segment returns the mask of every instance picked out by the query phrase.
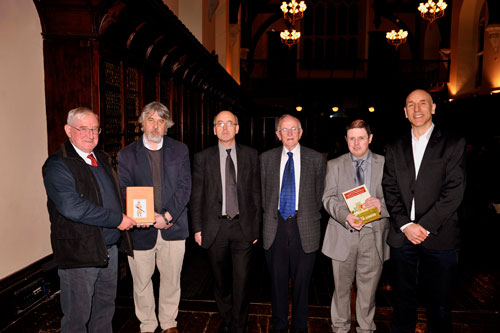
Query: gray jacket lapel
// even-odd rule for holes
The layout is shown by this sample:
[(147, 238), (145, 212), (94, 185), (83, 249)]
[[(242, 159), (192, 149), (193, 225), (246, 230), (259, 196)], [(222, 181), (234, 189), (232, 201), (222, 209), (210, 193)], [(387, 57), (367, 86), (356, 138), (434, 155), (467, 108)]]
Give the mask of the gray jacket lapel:
[(371, 195), (372, 196), (376, 197), (377, 195), (376, 190), (377, 192), (377, 184), (381, 184), (382, 170), (381, 159), (377, 156), (375, 154), (371, 153), (371, 171), (370, 186), (369, 191)]

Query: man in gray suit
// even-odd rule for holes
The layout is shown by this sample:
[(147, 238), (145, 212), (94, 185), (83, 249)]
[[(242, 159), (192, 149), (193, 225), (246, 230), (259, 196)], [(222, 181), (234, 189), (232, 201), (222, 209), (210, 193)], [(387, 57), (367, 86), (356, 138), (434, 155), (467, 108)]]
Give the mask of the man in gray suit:
[[(356, 120), (347, 126), (346, 140), (350, 152), (328, 162), (323, 199), (324, 207), (330, 216), (323, 244), (322, 252), (332, 259), (335, 288), (331, 305), (332, 332), (350, 332), (351, 320), (351, 294), (352, 282), (356, 279), (357, 290), (356, 305), (357, 332), (373, 332), (376, 328), (373, 318), (375, 313), (375, 293), (381, 274), (384, 261), (389, 258), (389, 248), (386, 241), (389, 230), (388, 212), (386, 208), (381, 185), (384, 162), (384, 157), (373, 153), (368, 149), (373, 137), (369, 126), (364, 120)], [(342, 193), (365, 183), (371, 196), (364, 203), (367, 208), (376, 207), (383, 218), (362, 226), (361, 219), (350, 213)]]
[(303, 131), (299, 120), (291, 115), (283, 115), (279, 120), (276, 135), (284, 145), (261, 154), (261, 173), (263, 216), (263, 244), (272, 286), (272, 315), (274, 332), (288, 332), (288, 295), (289, 277), (292, 282), (293, 303), (291, 332), (307, 332), (307, 317), (309, 286), (316, 255), (320, 242), (321, 197), (323, 193), (324, 180), (326, 164), (323, 156), (314, 150), (304, 147), (299, 144)]

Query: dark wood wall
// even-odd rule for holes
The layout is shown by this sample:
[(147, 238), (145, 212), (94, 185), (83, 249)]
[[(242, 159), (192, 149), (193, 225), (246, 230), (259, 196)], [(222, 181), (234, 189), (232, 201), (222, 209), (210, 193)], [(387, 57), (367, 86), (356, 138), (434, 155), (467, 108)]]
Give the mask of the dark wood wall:
[(103, 131), (99, 143), (113, 158), (124, 145), (137, 139), (141, 133), (137, 120), (143, 106), (152, 101), (160, 101), (170, 109), (175, 125), (169, 131), (169, 135), (186, 143), (193, 153), (214, 142), (211, 122), (216, 113), (224, 109), (231, 109), (240, 117), (246, 118), (246, 111), (243, 105), (240, 87), (218, 62), (217, 55), (208, 52), (161, 0), (34, 0), (40, 17), (42, 28), (45, 74), (46, 106), (48, 130), (48, 153), (54, 153), (66, 138), (63, 128), (68, 111), (78, 106), (87, 106), (99, 114)]

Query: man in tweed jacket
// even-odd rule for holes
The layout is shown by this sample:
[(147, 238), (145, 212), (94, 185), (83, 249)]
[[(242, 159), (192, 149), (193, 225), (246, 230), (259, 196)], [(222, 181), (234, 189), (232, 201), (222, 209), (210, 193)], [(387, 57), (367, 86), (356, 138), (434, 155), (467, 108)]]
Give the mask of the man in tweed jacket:
[[(289, 115), (284, 115), (280, 118), (276, 133), (277, 137), (283, 143), (283, 147), (276, 148), (261, 154), (261, 174), (263, 213), (263, 244), (272, 285), (272, 306), (273, 328), (275, 332), (286, 332), (288, 328), (288, 291), (289, 279), (291, 276), (293, 295), (292, 332), (307, 332), (307, 315), (309, 286), (317, 251), (320, 244), (320, 223), (324, 180), (326, 165), (324, 157), (319, 153), (311, 149), (301, 146), (299, 142), (303, 132), (300, 122), (297, 118)], [(293, 213), (285, 217), (280, 210), (280, 194), (284, 179), (283, 175), (286, 165), (293, 159), (294, 194), (295, 199)]]

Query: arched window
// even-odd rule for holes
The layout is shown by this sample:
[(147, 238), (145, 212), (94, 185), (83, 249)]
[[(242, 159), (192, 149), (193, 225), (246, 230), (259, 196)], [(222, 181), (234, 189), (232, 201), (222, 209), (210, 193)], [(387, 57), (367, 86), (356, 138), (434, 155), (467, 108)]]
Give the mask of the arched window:
[(304, 61), (304, 69), (347, 69), (352, 68), (354, 63), (359, 57), (358, 52), (360, 43), (362, 43), (362, 39), (359, 34), (362, 29), (360, 17), (361, 7), (365, 2), (364, 0), (314, 0), (308, 2), (308, 8), (305, 13), (303, 28), (304, 41), (301, 54)]

